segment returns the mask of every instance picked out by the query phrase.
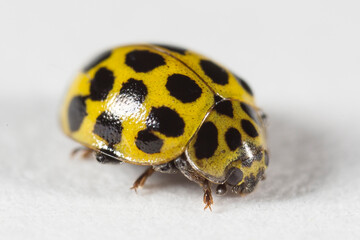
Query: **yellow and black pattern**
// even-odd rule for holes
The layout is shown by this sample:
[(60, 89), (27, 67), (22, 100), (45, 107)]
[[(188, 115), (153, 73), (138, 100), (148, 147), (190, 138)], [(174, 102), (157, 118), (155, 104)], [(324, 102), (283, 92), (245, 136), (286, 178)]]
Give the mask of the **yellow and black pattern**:
[(225, 68), (201, 55), (181, 48), (161, 45), (129, 45), (107, 51), (85, 67), (72, 84), (64, 102), (61, 115), (62, 128), (70, 137), (90, 148), (126, 162), (143, 165), (158, 165), (174, 160), (185, 152), (192, 167), (212, 182), (219, 183), (226, 181), (230, 185), (239, 186), (259, 178), (259, 173), (263, 172), (268, 163), (264, 131), (261, 119), (256, 109), (252, 91), (245, 81), (237, 77)]
[(170, 51), (172, 55), (191, 69), (203, 79), (210, 88), (217, 94), (224, 98), (228, 98), (240, 100), (248, 103), (254, 106), (254, 99), (252, 90), (246, 82), (238, 76), (228, 70), (219, 64), (195, 52), (179, 48), (170, 47), (165, 45), (156, 45), (166, 51)]
[(116, 157), (124, 161), (136, 164), (153, 165), (164, 163), (172, 160), (183, 153), (188, 142), (215, 101), (213, 93), (196, 74), (168, 54), (157, 50), (147, 45), (136, 45), (132, 46), (121, 47), (105, 53), (84, 69), (84, 72), (79, 74), (70, 88), (62, 112), (62, 125), (64, 130), (69, 136), (88, 147)]
[(218, 183), (223, 183), (227, 180), (228, 185), (241, 185), (247, 178), (251, 178), (264, 171), (268, 163), (267, 149), (266, 145), (264, 128), (261, 117), (253, 107), (244, 102), (236, 100), (224, 100), (217, 103), (191, 141), (186, 151), (190, 164), (202, 175), (213, 182)]

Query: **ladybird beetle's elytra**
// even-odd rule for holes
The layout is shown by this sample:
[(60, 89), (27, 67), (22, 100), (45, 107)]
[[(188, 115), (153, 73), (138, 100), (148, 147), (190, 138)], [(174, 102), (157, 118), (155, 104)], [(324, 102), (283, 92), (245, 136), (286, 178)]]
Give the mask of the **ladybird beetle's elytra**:
[(82, 154), (86, 158), (91, 152), (95, 152), (96, 158), (100, 163), (126, 163), (149, 166), (147, 170), (136, 180), (132, 188), (136, 189), (143, 186), (147, 178), (155, 171), (166, 173), (181, 173), (188, 179), (197, 183), (203, 188), (205, 208), (211, 209), (212, 202), (211, 185), (215, 185), (217, 194), (224, 195), (228, 189), (235, 193), (244, 194), (252, 192), (259, 181), (264, 178), (264, 172), (270, 162), (266, 142), (265, 121), (267, 116), (256, 106), (252, 90), (245, 81), (219, 64), (197, 53), (178, 47), (155, 44), (122, 46), (105, 52), (92, 61), (77, 75), (66, 96), (61, 112), (62, 129), (70, 137), (87, 148)]

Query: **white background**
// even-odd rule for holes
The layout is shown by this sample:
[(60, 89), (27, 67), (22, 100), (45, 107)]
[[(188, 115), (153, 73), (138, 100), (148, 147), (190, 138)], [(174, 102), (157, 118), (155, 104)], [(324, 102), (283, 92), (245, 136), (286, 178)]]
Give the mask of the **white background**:
[[(359, 111), (360, 65), (360, 1), (304, 0), (300, 1), (278, 0), (266, 1), (98, 1), (1, 1), (0, 5), (0, 233), (1, 239), (187, 239), (358, 239), (360, 235), (360, 115)], [(183, 46), (200, 52), (216, 60), (246, 79), (254, 90), (258, 104), (269, 116), (269, 142), (271, 149), (271, 159), (266, 181), (260, 183), (255, 192), (245, 197), (229, 195), (222, 197), (215, 196), (213, 211), (203, 211), (202, 190), (180, 175), (172, 176), (156, 173), (139, 193), (135, 195), (129, 188), (144, 168), (130, 165), (100, 165), (94, 160), (70, 159), (69, 152), (79, 145), (65, 137), (59, 128), (58, 115), (62, 97), (76, 72), (93, 56), (104, 49), (114, 46), (134, 42), (162, 42)]]

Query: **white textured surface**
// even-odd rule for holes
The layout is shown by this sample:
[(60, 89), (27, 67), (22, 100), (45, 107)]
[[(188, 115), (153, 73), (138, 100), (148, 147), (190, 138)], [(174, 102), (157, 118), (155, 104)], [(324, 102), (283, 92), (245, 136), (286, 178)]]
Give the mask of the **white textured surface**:
[[(0, 47), (1, 81), (0, 94), (0, 233), (1, 239), (128, 239), (185, 239), (189, 238), (208, 239), (358, 239), (360, 235), (360, 123), (360, 96), (359, 1), (271, 1), (231, 1), (226, 2), (194, 1), (145, 1), (130, 3), (103, 1), (98, 4), (88, 1), (63, 1), (57, 3), (46, 1), (2, 1), (0, 5), (1, 42)], [(100, 165), (94, 160), (85, 161), (69, 158), (70, 151), (78, 145), (62, 135), (58, 125), (58, 109), (65, 90), (77, 68), (96, 52), (113, 45), (146, 41), (175, 43), (194, 49), (216, 59), (245, 78), (255, 90), (259, 104), (270, 117), (269, 137), (271, 158), (266, 181), (262, 182), (254, 193), (243, 198), (230, 195), (214, 198), (213, 212), (203, 211), (202, 189), (179, 175), (155, 174), (137, 195), (128, 188), (144, 168), (127, 165)]]

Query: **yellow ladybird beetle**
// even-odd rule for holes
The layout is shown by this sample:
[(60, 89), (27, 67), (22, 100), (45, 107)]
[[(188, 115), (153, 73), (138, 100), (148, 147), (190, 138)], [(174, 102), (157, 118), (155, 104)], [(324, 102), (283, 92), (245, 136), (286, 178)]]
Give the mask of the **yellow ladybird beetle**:
[(245, 81), (217, 63), (197, 53), (178, 47), (156, 44), (140, 44), (119, 47), (105, 52), (84, 67), (74, 80), (65, 98), (61, 113), (62, 130), (70, 137), (85, 146), (88, 153), (93, 152), (100, 163), (119, 162), (149, 166), (147, 170), (134, 182), (133, 190), (143, 186), (147, 178), (155, 171), (166, 173), (180, 172), (190, 180), (196, 182), (203, 188), (205, 209), (212, 205), (211, 185), (216, 185), (216, 193), (222, 195), (230, 188), (235, 194), (243, 194), (252, 192), (259, 181), (263, 179), (264, 172), (268, 165), (269, 159), (265, 136), (265, 116), (255, 104), (252, 91)]

